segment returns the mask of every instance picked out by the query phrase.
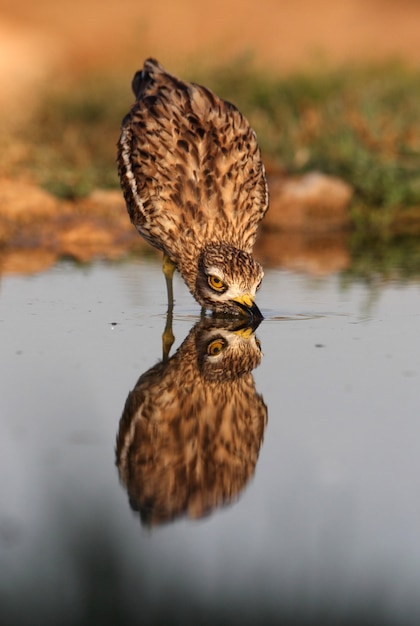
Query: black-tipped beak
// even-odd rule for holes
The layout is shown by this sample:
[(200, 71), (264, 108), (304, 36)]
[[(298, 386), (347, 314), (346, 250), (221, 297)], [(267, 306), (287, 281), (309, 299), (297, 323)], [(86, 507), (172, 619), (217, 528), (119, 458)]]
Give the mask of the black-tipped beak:
[(247, 316), (242, 319), (244, 320), (240, 322), (239, 326), (234, 327), (231, 331), (245, 338), (248, 338), (255, 333), (261, 322), (263, 318), (259, 318)]
[(241, 311), (251, 319), (262, 320), (263, 316), (257, 305), (255, 303), (250, 295), (246, 294), (232, 300), (241, 310)]

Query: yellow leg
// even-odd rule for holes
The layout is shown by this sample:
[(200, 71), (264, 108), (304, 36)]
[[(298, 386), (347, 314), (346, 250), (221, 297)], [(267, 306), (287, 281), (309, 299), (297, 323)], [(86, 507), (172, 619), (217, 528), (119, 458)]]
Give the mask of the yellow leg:
[(175, 338), (172, 331), (173, 311), (174, 302), (173, 295), (173, 276), (175, 269), (175, 265), (168, 256), (164, 253), (163, 262), (163, 272), (165, 276), (167, 289), (168, 305), (166, 323), (162, 338), (162, 356), (164, 361), (168, 359), (170, 350), (174, 342)]
[(170, 350), (174, 342), (175, 338), (172, 329), (173, 313), (172, 309), (168, 308), (165, 327), (164, 331), (162, 335), (162, 360), (166, 361), (169, 357)]
[(172, 311), (174, 303), (173, 294), (173, 276), (175, 269), (175, 265), (168, 256), (164, 253), (163, 262), (163, 272), (165, 276), (166, 284), (167, 288), (168, 306), (168, 311)]

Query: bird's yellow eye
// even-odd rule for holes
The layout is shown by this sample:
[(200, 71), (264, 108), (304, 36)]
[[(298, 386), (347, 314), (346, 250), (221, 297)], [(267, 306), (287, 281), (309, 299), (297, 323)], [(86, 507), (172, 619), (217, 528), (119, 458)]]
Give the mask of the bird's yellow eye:
[(256, 288), (256, 290), (259, 290), (261, 286), (262, 282), (262, 281), (261, 279)]
[(210, 275), (209, 277), (208, 275), (208, 283), (211, 288), (219, 292), (225, 291), (226, 287), (223, 281), (218, 277), (214, 275)]
[(220, 338), (217, 338), (210, 342), (208, 346), (207, 347), (207, 354), (210, 356), (216, 356), (220, 354), (225, 347), (226, 345), (226, 341)]

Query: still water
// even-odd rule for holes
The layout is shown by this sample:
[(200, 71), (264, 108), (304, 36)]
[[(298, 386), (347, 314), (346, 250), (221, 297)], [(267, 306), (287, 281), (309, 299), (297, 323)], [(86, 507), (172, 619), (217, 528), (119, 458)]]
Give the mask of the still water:
[[(0, 284), (0, 623), (5, 626), (68, 624), (419, 624), (420, 616), (420, 283), (376, 283), (374, 287), (335, 275), (317, 279), (277, 270), (267, 271), (257, 302), (266, 318), (255, 332), (200, 320), (198, 308), (181, 280), (175, 277), (174, 358), (160, 365), (165, 317), (165, 289), (159, 263), (150, 259), (111, 265), (98, 263), (82, 269), (66, 263), (32, 277), (2, 277)], [(138, 420), (139, 407), (148, 405), (149, 422)]]

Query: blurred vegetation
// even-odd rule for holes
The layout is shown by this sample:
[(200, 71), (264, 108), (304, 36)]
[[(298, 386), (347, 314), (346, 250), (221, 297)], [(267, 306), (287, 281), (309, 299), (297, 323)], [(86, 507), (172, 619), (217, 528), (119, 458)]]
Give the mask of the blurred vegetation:
[(75, 85), (57, 85), (46, 93), (25, 131), (25, 139), (28, 147), (26, 153), (24, 166), (41, 186), (59, 197), (72, 198), (86, 195), (94, 188), (115, 188), (119, 186), (116, 168), (116, 145), (119, 134), (120, 121), (127, 112), (132, 101), (128, 85), (120, 83), (115, 77), (96, 76)]
[(416, 221), (418, 233), (420, 218), (420, 73), (396, 63), (373, 67), (348, 67), (333, 71), (321, 71), (278, 78), (258, 73), (247, 67), (231, 68), (221, 71), (209, 81), (214, 89), (224, 97), (235, 102), (248, 117), (258, 134), (264, 154), (289, 173), (299, 173), (315, 169), (341, 177), (355, 189), (353, 220), (364, 231), (385, 232), (400, 210), (419, 205), (408, 217), (404, 210), (404, 222), (410, 221), (411, 228)]
[(373, 286), (379, 283), (395, 281), (399, 282), (404, 281), (418, 280), (420, 276), (420, 244), (418, 236), (411, 236), (377, 237), (367, 236), (357, 230), (350, 239), (349, 246), (351, 261), (350, 267), (343, 274), (343, 284), (351, 283), (356, 279)]
[[(350, 67), (332, 71), (317, 71), (280, 77), (257, 70), (250, 60), (242, 59), (229, 67), (190, 71), (185, 77), (206, 84), (223, 97), (235, 103), (248, 118), (257, 132), (266, 161), (290, 173), (299, 173), (314, 169), (339, 176), (351, 184), (356, 191), (352, 212), (355, 228), (364, 232), (387, 233), (391, 224), (397, 224), (400, 216), (403, 232), (420, 231), (420, 105), (420, 73), (395, 63), (373, 68)], [(81, 84), (57, 87), (46, 95), (25, 135), (30, 146), (25, 165), (40, 184), (60, 197), (82, 196), (95, 187), (118, 187), (115, 158), (120, 122), (133, 100), (130, 88), (130, 77), (92, 77)]]

